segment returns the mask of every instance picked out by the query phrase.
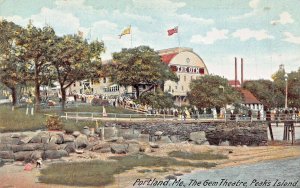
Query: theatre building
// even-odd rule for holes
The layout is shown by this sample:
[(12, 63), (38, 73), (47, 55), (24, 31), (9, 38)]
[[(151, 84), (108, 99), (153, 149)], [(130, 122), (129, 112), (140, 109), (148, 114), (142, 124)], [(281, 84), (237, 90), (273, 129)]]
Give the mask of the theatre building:
[(191, 91), (190, 90), (190, 84), (193, 79), (197, 79), (201, 76), (208, 74), (208, 70), (205, 64), (199, 55), (193, 52), (192, 48), (170, 48), (172, 49), (159, 50), (158, 52), (162, 59), (162, 62), (167, 63), (171, 70), (175, 72), (179, 79), (178, 83), (171, 81), (166, 81), (164, 87), (165, 92), (168, 92), (174, 96), (175, 100), (175, 104), (179, 106), (186, 103), (187, 92)]
[[(192, 80), (204, 75), (208, 74), (208, 70), (205, 64), (201, 58), (194, 52), (192, 48), (171, 48), (169, 49), (159, 50), (158, 52), (161, 57), (163, 63), (165, 63), (175, 72), (179, 79), (178, 83), (171, 81), (166, 81), (164, 87), (164, 91), (169, 93), (174, 96), (175, 104), (180, 105), (186, 103), (187, 92), (190, 91), (189, 85)], [(90, 94), (98, 94), (109, 97), (113, 97), (125, 94), (131, 94), (136, 91), (131, 87), (124, 88), (111, 82), (109, 77), (104, 77), (99, 79), (96, 83), (89, 80), (74, 83), (70, 89), (72, 93), (82, 94), (86, 94), (88, 90)], [(147, 89), (147, 86), (141, 85), (140, 90)], [(103, 63), (110, 63), (107, 61)]]

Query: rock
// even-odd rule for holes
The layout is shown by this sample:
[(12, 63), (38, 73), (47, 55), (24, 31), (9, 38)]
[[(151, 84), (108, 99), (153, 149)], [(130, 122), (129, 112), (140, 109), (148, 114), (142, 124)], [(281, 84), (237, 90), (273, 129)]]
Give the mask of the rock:
[(20, 140), (20, 138), (13, 138), (9, 136), (2, 136), (4, 137), (0, 137), (0, 143), (2, 144), (6, 144), (15, 145), (19, 144)]
[(31, 158), (31, 154), (34, 152), (30, 151), (22, 151), (14, 153), (14, 157), (16, 161), (26, 161), (24, 160), (28, 161), (32, 161), (30, 160)]
[(63, 137), (64, 143), (69, 142), (74, 142), (75, 138), (73, 135), (68, 135), (64, 134)]
[(31, 140), (30, 139), (29, 143), (42, 143), (41, 135), (40, 134), (36, 134), (38, 135), (33, 136)]
[(95, 145), (91, 148), (91, 151), (95, 151), (105, 148), (110, 148), (110, 144), (108, 143), (99, 143)]
[(12, 151), (0, 151), (0, 158), (3, 159), (14, 159), (14, 156)]
[(229, 152), (229, 154), (233, 153), (233, 150), (229, 150), (228, 154)]
[(134, 143), (128, 145), (128, 153), (138, 153), (140, 150), (140, 145), (138, 144), (132, 144)]
[(91, 133), (89, 129), (89, 127), (85, 126), (81, 132), (83, 132), (81, 133), (87, 136), (89, 136)]
[(0, 144), (0, 151), (8, 151), (12, 150), (12, 145), (8, 144)]
[(83, 154), (84, 152), (84, 150), (76, 150), (75, 148), (75, 153), (78, 154)]
[(170, 135), (170, 140), (174, 143), (176, 143), (180, 141), (179, 138), (179, 136), (177, 135), (172, 135), (171, 137)]
[(33, 151), (31, 154), (30, 159), (37, 160), (43, 157), (44, 153), (44, 151), (36, 150), (37, 151)]
[(128, 144), (114, 144), (112, 145), (111, 146), (111, 152), (117, 154), (126, 154), (128, 151)]
[(25, 144), (29, 143), (32, 139), (34, 137), (27, 136), (21, 139), (19, 144)]
[(20, 138), (22, 136), (18, 133), (15, 133), (11, 135), (11, 138)]
[(199, 132), (194, 132), (190, 133), (189, 139), (193, 141), (204, 140), (206, 140), (206, 135), (204, 131), (197, 131)]
[(44, 157), (47, 159), (58, 159), (62, 157), (68, 156), (68, 152), (64, 150), (47, 150), (46, 152), (45, 150)]
[(57, 134), (53, 134), (55, 135), (52, 135), (49, 141), (49, 143), (60, 144), (64, 143), (63, 142), (63, 138), (62, 135)]
[(162, 136), (156, 141), (161, 144), (165, 144), (172, 143), (172, 142), (168, 136)]
[(75, 140), (74, 142), (77, 149), (78, 148), (83, 148), (87, 147), (87, 146), (89, 143), (86, 135), (79, 135)]
[(120, 138), (118, 137), (113, 137), (111, 138), (106, 140), (106, 142), (118, 142), (116, 141)]
[(104, 138), (106, 139), (110, 139), (114, 137), (117, 137), (117, 129), (114, 127), (104, 127)]
[(22, 147), (22, 151), (31, 151), (38, 150), (42, 150), (44, 149), (44, 145), (40, 143), (31, 143), (27, 144), (21, 145)]
[(219, 146), (230, 146), (230, 145), (229, 141), (224, 141), (220, 143)]
[(129, 140), (138, 138), (139, 135), (140, 134), (132, 129), (119, 129), (118, 131), (118, 135), (119, 137), (123, 137), (124, 139)]
[(159, 148), (159, 145), (156, 143), (150, 142), (149, 144), (151, 148)]
[(16, 152), (23, 151), (23, 145), (12, 145), (11, 148), (13, 152)]
[(97, 150), (101, 153), (110, 153), (111, 152), (111, 148), (109, 147), (105, 148), (101, 148), (100, 150)]
[(153, 134), (156, 136), (160, 136), (164, 133), (161, 131), (157, 131)]
[(174, 175), (177, 176), (181, 176), (185, 174), (179, 172), (175, 172)]
[(44, 150), (59, 150), (60, 146), (59, 148), (59, 145), (52, 143), (48, 143), (50, 144), (45, 144), (44, 146)]
[(138, 141), (143, 142), (149, 142), (150, 138), (150, 135), (148, 134), (140, 134), (137, 139)]
[(69, 153), (71, 153), (75, 152), (76, 149), (75, 144), (74, 142), (71, 142), (67, 143), (64, 149), (65, 150)]
[(78, 131), (75, 131), (71, 134), (75, 137), (77, 137), (82, 134)]

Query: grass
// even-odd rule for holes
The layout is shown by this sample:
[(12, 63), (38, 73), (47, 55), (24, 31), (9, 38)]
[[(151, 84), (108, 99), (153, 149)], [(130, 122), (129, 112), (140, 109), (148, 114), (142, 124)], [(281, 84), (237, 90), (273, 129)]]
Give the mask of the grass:
[(69, 185), (78, 186), (102, 186), (110, 184), (115, 182), (114, 175), (130, 170), (136, 167), (158, 167), (181, 166), (186, 166), (201, 167), (208, 168), (216, 166), (216, 163), (198, 162), (194, 163), (182, 161), (179, 161), (173, 158), (167, 157), (159, 157), (151, 156), (143, 154), (137, 154), (133, 155), (112, 157), (111, 158), (114, 161), (105, 161), (97, 160), (85, 162), (77, 162), (63, 163), (58, 163), (52, 164), (48, 167), (41, 170), (41, 175), (39, 178), (40, 181), (44, 183)]
[[(52, 108), (53, 109), (43, 109), (39, 112), (34, 114), (34, 116), (26, 115), (26, 108), (22, 107), (16, 107), (14, 111), (11, 110), (11, 106), (7, 105), (0, 105), (0, 132), (7, 132), (28, 131), (32, 131), (40, 129), (45, 129), (46, 118), (45, 114), (56, 114), (61, 115), (63, 114), (61, 110)], [(62, 119), (64, 126), (67, 131), (71, 131), (82, 130), (83, 126), (95, 127), (95, 122), (87, 121), (79, 121), (76, 124), (75, 120), (66, 120)], [(75, 112), (102, 112), (102, 106), (80, 105), (76, 108), (77, 107), (70, 108), (66, 108), (66, 111)], [(111, 107), (110, 106), (106, 108), (107, 113), (128, 113), (135, 114), (137, 113), (126, 109)], [(98, 122), (100, 127), (101, 123), (102, 122)]]
[(178, 151), (173, 151), (167, 154), (171, 157), (172, 157), (184, 159), (193, 160), (217, 160), (228, 159), (228, 156), (221, 154), (213, 154), (210, 152), (197, 153), (193, 153)]

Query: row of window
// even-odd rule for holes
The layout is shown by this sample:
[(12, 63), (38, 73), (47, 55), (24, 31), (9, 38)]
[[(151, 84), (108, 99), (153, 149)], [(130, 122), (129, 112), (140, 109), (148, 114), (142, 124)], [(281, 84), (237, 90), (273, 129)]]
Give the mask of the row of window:
[[(186, 75), (182, 76), (183, 75), (178, 75), (179, 80), (180, 82), (182, 77), (183, 77), (183, 81), (187, 81), (187, 76)], [(201, 76), (197, 76), (191, 75), (190, 78), (190, 80), (197, 79), (201, 78), (199, 77)]]

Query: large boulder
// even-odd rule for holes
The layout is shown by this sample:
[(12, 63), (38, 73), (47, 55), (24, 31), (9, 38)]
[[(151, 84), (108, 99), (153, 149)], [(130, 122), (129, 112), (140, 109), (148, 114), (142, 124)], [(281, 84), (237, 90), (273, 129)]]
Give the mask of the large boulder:
[(0, 144), (0, 151), (8, 151), (12, 150), (12, 145), (8, 144)]
[(14, 159), (17, 161), (26, 161), (24, 160), (28, 161), (31, 161), (31, 156), (33, 152), (31, 151), (22, 151), (14, 153)]
[(74, 142), (77, 149), (78, 148), (83, 148), (87, 147), (89, 143), (88, 140), (87, 136), (85, 135), (79, 135), (75, 140)]
[(3, 136), (1, 137), (0, 138), (0, 143), (3, 144), (8, 144), (15, 145), (19, 144), (20, 140), (20, 138), (13, 138), (9, 136)]
[(113, 138), (118, 136), (117, 133), (117, 129), (114, 127), (104, 127), (104, 138), (107, 139)]
[(34, 160), (37, 160), (42, 158), (44, 153), (44, 151), (38, 150), (34, 151), (31, 153), (31, 154), (30, 158)]
[(111, 146), (111, 152), (117, 154), (124, 154), (128, 153), (128, 144), (114, 144), (112, 145)]
[(63, 135), (63, 139), (65, 143), (68, 142), (74, 142), (75, 138), (73, 135), (69, 135), (65, 134)]
[(140, 145), (139, 144), (131, 143), (128, 145), (128, 153), (138, 153), (140, 150)]
[(125, 129), (119, 129), (118, 131), (118, 135), (119, 137), (123, 137), (124, 139), (129, 140), (138, 138), (138, 137), (140, 133), (136, 130), (132, 129), (128, 129), (129, 128)]
[(16, 152), (23, 151), (23, 145), (11, 145), (11, 148), (13, 152)]
[(200, 131), (196, 132), (191, 132), (189, 138), (191, 141), (204, 140), (206, 140), (206, 135), (204, 131)]
[(96, 151), (100, 150), (104, 148), (110, 148), (110, 144), (108, 143), (97, 143), (99, 144), (95, 144), (91, 149), (91, 151)]
[(88, 126), (85, 126), (81, 132), (83, 132), (81, 133), (87, 136), (89, 136), (91, 133)]
[(46, 152), (45, 150), (44, 157), (46, 159), (58, 159), (62, 157), (68, 156), (69, 155), (67, 151), (63, 150), (47, 150)]
[(68, 142), (64, 148), (63, 149), (69, 153), (71, 153), (75, 152), (76, 149), (75, 144), (74, 142)]
[(25, 137), (20, 139), (20, 140), (19, 144), (26, 144), (30, 142), (33, 138), (32, 136), (27, 136)]
[(52, 135), (51, 136), (51, 137), (49, 141), (49, 143), (60, 144), (62, 144), (64, 140), (63, 141), (63, 136), (59, 134), (54, 134)]
[(44, 149), (44, 145), (41, 143), (31, 143), (27, 144), (21, 145), (22, 147), (22, 151), (31, 151), (38, 150), (42, 150)]
[(82, 134), (78, 131), (75, 131), (71, 134), (75, 137), (77, 137)]
[(48, 143), (50, 144), (45, 144), (44, 146), (44, 150), (59, 150), (60, 146), (56, 144), (52, 143)]
[(5, 159), (14, 159), (14, 156), (12, 151), (0, 151), (0, 158)]
[(150, 138), (150, 135), (148, 134), (140, 134), (137, 139), (138, 141), (143, 142), (149, 142)]

